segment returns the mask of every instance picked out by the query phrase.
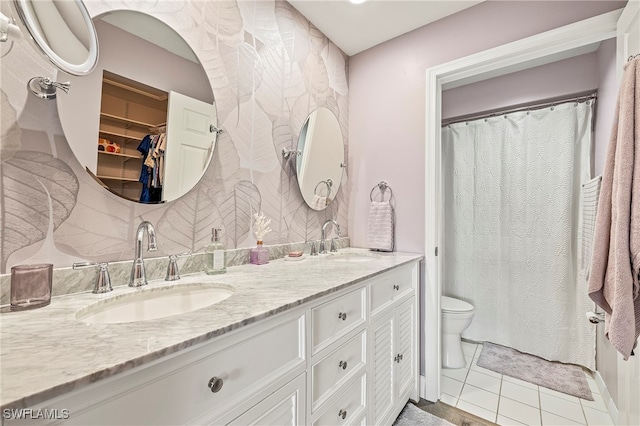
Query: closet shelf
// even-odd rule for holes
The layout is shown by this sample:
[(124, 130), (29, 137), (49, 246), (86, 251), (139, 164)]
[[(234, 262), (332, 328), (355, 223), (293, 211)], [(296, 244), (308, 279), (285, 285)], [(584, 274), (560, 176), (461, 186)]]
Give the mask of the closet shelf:
[(97, 175), (98, 178), (104, 180), (113, 180), (127, 182), (138, 182), (140, 181), (136, 178), (128, 178), (115, 176), (111, 176)]
[(104, 151), (100, 151), (99, 149), (98, 154), (103, 155), (107, 155), (119, 157), (123, 157), (126, 159), (142, 159), (142, 155), (135, 155), (119, 153), (115, 153)]
[(157, 101), (165, 101), (169, 98), (166, 93), (159, 91), (156, 93), (152, 93), (148, 90), (143, 89), (136, 87), (133, 85), (118, 81), (112, 78), (103, 77), (103, 83), (107, 84), (124, 89), (130, 92), (134, 93), (148, 97)]
[(101, 134), (118, 137), (131, 140), (140, 141), (144, 138), (139, 136), (128, 135), (110, 131), (100, 130), (99, 131), (100, 135)]
[(148, 128), (152, 128), (156, 127), (156, 124), (148, 123), (136, 120), (102, 112), (100, 114), (101, 118), (113, 120), (136, 126)]

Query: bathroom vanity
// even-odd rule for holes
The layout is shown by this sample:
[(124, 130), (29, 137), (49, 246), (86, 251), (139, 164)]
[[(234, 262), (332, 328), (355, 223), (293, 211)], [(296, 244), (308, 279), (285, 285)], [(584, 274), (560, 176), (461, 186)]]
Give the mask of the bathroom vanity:
[[(2, 314), (1, 396), (5, 425), (14, 424), (13, 415), (26, 406), (42, 417), (28, 421), (34, 424), (240, 424), (307, 424), (311, 425), (392, 424), (407, 401), (419, 399), (418, 322), (419, 255), (398, 253), (372, 253), (366, 250), (348, 249), (337, 253), (296, 262), (280, 260), (259, 266), (249, 264), (230, 268), (221, 276), (191, 275), (175, 283), (149, 282), (144, 291), (160, 291), (168, 286), (220, 285), (234, 294), (208, 307), (158, 319), (120, 323), (86, 322), (77, 318), (115, 297), (122, 298), (139, 290), (121, 286), (108, 295), (78, 294), (55, 298), (48, 307), (29, 312)], [(14, 423), (31, 424), (23, 419)]]

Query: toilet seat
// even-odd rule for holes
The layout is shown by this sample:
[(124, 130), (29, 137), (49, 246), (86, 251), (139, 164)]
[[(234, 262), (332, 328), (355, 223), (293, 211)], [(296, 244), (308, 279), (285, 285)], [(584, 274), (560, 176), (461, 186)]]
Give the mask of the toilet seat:
[(474, 307), (470, 304), (462, 300), (457, 299), (445, 296), (441, 296), (441, 311), (449, 313), (462, 313), (469, 312), (473, 311)]

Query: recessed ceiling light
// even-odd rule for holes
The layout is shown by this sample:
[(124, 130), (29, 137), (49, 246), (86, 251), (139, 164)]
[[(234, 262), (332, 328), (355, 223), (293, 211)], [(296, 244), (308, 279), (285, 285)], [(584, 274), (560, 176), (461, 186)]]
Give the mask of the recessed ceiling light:
[(360, 4), (365, 2), (367, 0), (349, 0), (350, 3), (355, 4)]

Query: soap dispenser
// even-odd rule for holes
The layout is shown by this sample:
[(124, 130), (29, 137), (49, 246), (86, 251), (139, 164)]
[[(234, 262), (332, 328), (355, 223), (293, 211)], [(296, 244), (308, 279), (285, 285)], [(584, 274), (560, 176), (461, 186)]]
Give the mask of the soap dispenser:
[(221, 233), (221, 229), (217, 228), (212, 229), (211, 243), (205, 247), (205, 273), (211, 275), (225, 273), (226, 269), (225, 263), (226, 259), (225, 247), (220, 240)]

